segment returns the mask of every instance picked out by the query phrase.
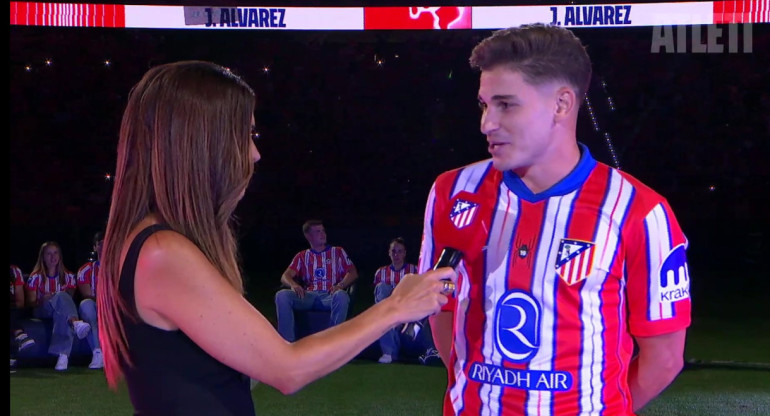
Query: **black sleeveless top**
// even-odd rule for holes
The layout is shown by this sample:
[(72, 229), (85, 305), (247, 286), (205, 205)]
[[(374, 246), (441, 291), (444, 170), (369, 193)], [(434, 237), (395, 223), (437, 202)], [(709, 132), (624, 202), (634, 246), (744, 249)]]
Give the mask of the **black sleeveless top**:
[(156, 224), (143, 229), (131, 243), (122, 268), (119, 291), (127, 306), (138, 320), (122, 316), (133, 367), (122, 364), (135, 416), (161, 415), (165, 416), (226, 415), (255, 415), (249, 378), (220, 362), (204, 351), (180, 330), (168, 331), (145, 324), (137, 316), (134, 290), (134, 280), (137, 260), (141, 246), (150, 235), (157, 231), (171, 229), (166, 225)]

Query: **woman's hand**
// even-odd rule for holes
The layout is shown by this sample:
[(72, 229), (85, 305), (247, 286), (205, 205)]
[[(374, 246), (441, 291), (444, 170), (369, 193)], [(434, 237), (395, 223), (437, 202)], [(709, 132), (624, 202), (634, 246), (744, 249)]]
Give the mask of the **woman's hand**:
[(416, 321), (433, 314), (437, 313), (448, 300), (447, 295), (451, 293), (449, 289), (454, 287), (455, 271), (449, 267), (444, 267), (418, 275), (412, 274), (407, 275), (402, 279), (388, 298), (384, 300), (390, 302), (395, 309), (397, 314), (398, 323)]

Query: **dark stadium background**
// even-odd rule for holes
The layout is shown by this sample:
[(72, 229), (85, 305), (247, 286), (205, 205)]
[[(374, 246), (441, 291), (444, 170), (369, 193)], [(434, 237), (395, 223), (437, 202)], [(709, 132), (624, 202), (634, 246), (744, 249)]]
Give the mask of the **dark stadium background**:
[[(257, 123), (261, 136), (258, 146), (262, 156), (252, 183), (237, 212), (248, 290), (258, 301), (268, 302), (293, 254), (307, 246), (299, 228), (307, 218), (323, 218), (331, 243), (344, 246), (360, 269), (362, 289), (370, 285), (375, 268), (388, 263), (386, 251), (388, 240), (399, 235), (407, 239), (410, 261), (417, 262), (424, 204), (431, 182), (439, 172), (488, 157), (476, 102), (478, 76), (466, 64), (471, 48), (491, 31), (316, 32), (144, 30), (10, 27), (10, 246), (9, 260), (29, 273), (44, 240), (61, 242), (66, 266), (74, 271), (89, 257), (91, 235), (106, 223), (111, 183), (105, 176), (113, 172), (118, 125), (129, 89), (151, 65), (182, 59), (206, 59), (228, 66), (255, 88), (258, 98)], [(768, 248), (770, 170), (770, 25), (753, 25), (753, 53), (693, 54), (651, 54), (652, 28), (577, 29), (594, 62), (594, 78), (589, 95), (597, 123), (583, 110), (578, 135), (600, 161), (614, 163), (604, 135), (609, 134), (621, 167), (668, 198), (691, 244), (688, 253), (696, 311), (735, 305), (770, 288), (765, 260)]]

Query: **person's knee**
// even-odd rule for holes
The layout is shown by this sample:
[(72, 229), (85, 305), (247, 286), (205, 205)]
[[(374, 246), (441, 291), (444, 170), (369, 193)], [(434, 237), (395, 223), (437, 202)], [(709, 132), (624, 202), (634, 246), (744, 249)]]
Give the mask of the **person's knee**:
[(282, 289), (277, 292), (275, 296), (275, 300), (276, 306), (291, 306), (296, 298), (296, 293), (291, 289)]
[(97, 307), (95, 301), (92, 299), (85, 299), (79, 304), (78, 311), (81, 317), (96, 317), (97, 311)]
[(346, 306), (348, 305), (350, 301), (350, 297), (348, 293), (346, 291), (342, 290), (337, 290), (332, 296), (332, 302), (338, 305), (342, 306)]
[(378, 302), (390, 296), (392, 292), (393, 288), (392, 286), (386, 283), (378, 283), (375, 287), (375, 302)]

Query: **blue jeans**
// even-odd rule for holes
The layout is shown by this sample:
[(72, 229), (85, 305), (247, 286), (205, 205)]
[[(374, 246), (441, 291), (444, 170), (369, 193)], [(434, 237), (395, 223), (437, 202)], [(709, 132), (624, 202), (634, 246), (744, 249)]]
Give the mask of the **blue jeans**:
[(92, 327), (87, 339), (90, 347), (92, 351), (100, 347), (98, 326), (97, 307), (96, 303), (94, 299), (83, 299), (78, 308), (81, 319), (86, 322)]
[(76, 306), (72, 298), (67, 292), (61, 291), (52, 296), (47, 302), (37, 306), (34, 310), (34, 317), (41, 319), (53, 319), (53, 327), (51, 339), (48, 352), (54, 355), (62, 354), (69, 355), (71, 352), (75, 335), (73, 327), (69, 324), (70, 318), (79, 319)]
[(278, 325), (278, 332), (284, 339), (290, 342), (295, 341), (295, 334), (294, 311), (303, 311), (314, 310), (331, 311), (330, 318), (330, 327), (346, 321), (350, 299), (349, 294), (343, 290), (336, 291), (333, 295), (325, 291), (306, 291), (305, 296), (301, 298), (291, 289), (282, 289), (277, 292), (275, 297)]
[[(379, 340), (379, 344), (383, 354), (388, 354), (392, 356), (394, 360), (398, 357), (400, 346), (400, 338), (399, 334), (395, 328), (392, 328), (385, 333)], [(374, 292), (375, 303), (378, 303), (391, 295), (394, 289), (394, 286), (387, 283), (381, 283), (376, 284)]]

